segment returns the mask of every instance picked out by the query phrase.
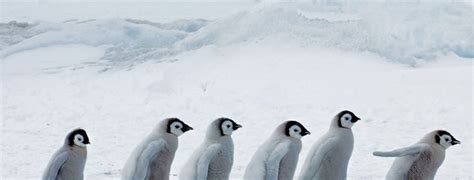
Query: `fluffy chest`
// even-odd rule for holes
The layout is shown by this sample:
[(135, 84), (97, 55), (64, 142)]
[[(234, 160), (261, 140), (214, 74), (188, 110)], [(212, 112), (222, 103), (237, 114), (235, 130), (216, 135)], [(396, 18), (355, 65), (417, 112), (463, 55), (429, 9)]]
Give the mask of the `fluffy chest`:
[(166, 145), (163, 149), (157, 152), (153, 157), (153, 158), (151, 166), (165, 165), (169, 166), (174, 158), (176, 148)]
[(87, 152), (86, 150), (82, 148), (81, 149), (75, 148), (77, 149), (72, 149), (68, 155), (68, 158), (60, 169), (58, 175), (58, 179), (74, 179), (72, 180), (79, 179), (83, 179), (83, 173), (86, 161), (87, 156)]
[(291, 144), (289, 147), (288, 151), (280, 161), (278, 173), (279, 179), (289, 179), (293, 178), (296, 168), (298, 162), (299, 154), (301, 150), (301, 143), (297, 141), (295, 142), (291, 142)]
[(332, 158), (339, 157), (344, 160), (348, 160), (350, 157), (352, 153), (354, 144), (353, 137), (354, 136), (345, 135), (347, 136), (336, 137), (335, 142), (333, 145), (333, 147), (329, 153), (328, 156), (328, 158)]
[(445, 156), (441, 157), (441, 156), (437, 158), (432, 150), (428, 150), (422, 152), (417, 156), (416, 157), (411, 165), (408, 170), (407, 175), (409, 179), (425, 179), (428, 177), (434, 177), (435, 174), (437, 170), (441, 164)]
[(326, 146), (324, 147), (319, 147), (322, 149), (326, 149), (330, 150), (322, 154), (314, 154), (317, 156), (324, 156), (322, 159), (322, 165), (324, 168), (333, 169), (339, 174), (346, 171), (347, 165), (352, 153), (354, 144), (352, 132), (340, 132), (331, 135), (326, 143), (324, 140), (320, 146)]
[(210, 162), (208, 171), (209, 175), (209, 178), (214, 179), (226, 179), (232, 167), (233, 161), (234, 151), (233, 142), (231, 141), (223, 141), (225, 142), (220, 142), (220, 145), (215, 157), (212, 158)]

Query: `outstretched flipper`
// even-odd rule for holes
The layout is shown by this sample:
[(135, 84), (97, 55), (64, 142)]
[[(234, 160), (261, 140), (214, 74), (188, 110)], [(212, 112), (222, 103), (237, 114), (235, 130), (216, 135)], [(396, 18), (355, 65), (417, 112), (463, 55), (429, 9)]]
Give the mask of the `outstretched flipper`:
[(63, 152), (61, 153), (53, 159), (51, 160), (51, 164), (50, 164), (43, 177), (43, 180), (56, 180), (57, 177), (60, 169), (66, 161), (68, 158), (68, 154), (67, 152)]
[(165, 147), (166, 143), (163, 139), (159, 139), (161, 140), (154, 141), (149, 144), (142, 152), (137, 160), (136, 169), (135, 167), (135, 172), (132, 179), (145, 179), (148, 172), (150, 163), (153, 159), (155, 155)]
[(197, 180), (207, 180), (208, 174), (208, 170), (210, 162), (217, 154), (218, 153), (220, 148), (221, 148), (221, 145), (217, 144), (213, 144), (215, 145), (212, 145), (207, 148), (205, 153), (200, 157), (198, 161), (197, 172)]
[[(336, 138), (329, 138), (324, 142), (319, 145), (317, 149), (313, 152), (312, 157), (308, 157), (311, 158), (309, 164), (305, 164), (307, 165), (302, 169), (303, 175), (299, 178), (303, 180), (308, 180), (313, 179), (317, 172), (318, 173), (322, 163), (326, 156), (328, 152), (330, 152), (335, 145), (334, 145), (336, 142)], [(314, 156), (314, 154), (321, 154), (321, 156)]]
[(267, 161), (265, 164), (266, 171), (265, 180), (276, 180), (278, 179), (279, 167), (281, 159), (287, 154), (288, 150), (290, 147), (290, 141), (284, 141), (280, 143), (279, 143), (275, 149), (271, 152)]
[(372, 152), (374, 156), (387, 157), (400, 157), (409, 155), (413, 155), (418, 154), (429, 148), (429, 145), (425, 144), (414, 144), (414, 145), (407, 147), (394, 150), (385, 152), (379, 151)]

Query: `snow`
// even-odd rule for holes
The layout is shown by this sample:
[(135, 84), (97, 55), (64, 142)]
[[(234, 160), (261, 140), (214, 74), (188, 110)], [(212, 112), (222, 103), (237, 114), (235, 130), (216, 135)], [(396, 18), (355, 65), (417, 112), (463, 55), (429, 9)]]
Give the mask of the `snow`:
[[(220, 46), (251, 41), (255, 42), (291, 39), (299, 40), (301, 44), (309, 46), (319, 46), (337, 48), (348, 51), (368, 51), (384, 57), (390, 60), (416, 66), (422, 61), (430, 61), (441, 55), (453, 53), (461, 57), (474, 58), (474, 35), (472, 31), (472, 19), (474, 15), (472, 9), (464, 4), (452, 3), (381, 3), (337, 5), (319, 6), (315, 5), (309, 6), (284, 3), (280, 4), (262, 4), (248, 10), (208, 22), (202, 19), (180, 20), (162, 24), (146, 20), (127, 19), (85, 20), (70, 20), (60, 23), (53, 23), (48, 25), (28, 26), (31, 30), (15, 31), (17, 36), (27, 36), (33, 31), (39, 34), (4, 49), (4, 56), (22, 51), (46, 46), (79, 43), (94, 46), (108, 45), (109, 47), (103, 59), (108, 59), (114, 63), (126, 61), (127, 65), (151, 59), (163, 59), (187, 51), (210, 45)], [(50, 31), (43, 32), (44, 26), (49, 27)], [(6, 27), (18, 27), (14, 24)]]
[[(103, 48), (95, 48), (90, 46), (75, 44), (71, 45), (53, 46), (46, 48), (41, 48), (28, 51), (28, 53), (22, 53), (14, 54), (8, 58), (9, 60), (3, 62), (4, 69), (3, 73), (7, 74), (24, 75), (48, 73), (56, 73), (65, 70), (74, 70), (83, 68), (100, 63), (99, 59), (103, 56), (104, 52)], [(63, 53), (51, 53), (48, 51), (59, 52)], [(30, 59), (36, 59), (33, 61)], [(25, 64), (29, 64), (26, 67)]]
[[(18, 22), (0, 25), (2, 56), (1, 80), (2, 84), (2, 179), (38, 179), (53, 152), (60, 147), (67, 132), (76, 127), (86, 128), (91, 139), (85, 173), (87, 179), (119, 179), (121, 169), (132, 151), (160, 120), (169, 117), (178, 117), (196, 129), (181, 136), (178, 150), (171, 172), (174, 179), (188, 157), (203, 139), (207, 125), (216, 118), (226, 116), (244, 126), (233, 134), (235, 146), (235, 161), (231, 176), (234, 180), (241, 178), (251, 157), (258, 147), (281, 122), (290, 119), (300, 120), (313, 134), (302, 138), (303, 146), (298, 169), (312, 144), (328, 129), (332, 116), (344, 109), (350, 109), (363, 119), (354, 126), (355, 145), (348, 172), (349, 179), (383, 179), (393, 159), (373, 157), (372, 151), (397, 148), (413, 144), (426, 133), (436, 129), (446, 129), (463, 143), (448, 149), (446, 159), (438, 172), (437, 179), (473, 179), (472, 120), (473, 47), (472, 14), (470, 7), (456, 3), (403, 3), (399, 4), (371, 3), (308, 6), (289, 4), (259, 4), (242, 12), (230, 11), (233, 7), (240, 10), (246, 5), (228, 5), (229, 12), (219, 14), (222, 10), (205, 13), (201, 10), (191, 11), (182, 16), (173, 11), (150, 13), (142, 18), (130, 14), (139, 10), (123, 10), (124, 14), (119, 16), (96, 13), (88, 14), (87, 8), (49, 19), (62, 7), (72, 8), (60, 3), (48, 13), (42, 10), (9, 14), (9, 18)], [(2, 9), (12, 10), (22, 6), (13, 5)], [(29, 24), (17, 26), (25, 19)]]

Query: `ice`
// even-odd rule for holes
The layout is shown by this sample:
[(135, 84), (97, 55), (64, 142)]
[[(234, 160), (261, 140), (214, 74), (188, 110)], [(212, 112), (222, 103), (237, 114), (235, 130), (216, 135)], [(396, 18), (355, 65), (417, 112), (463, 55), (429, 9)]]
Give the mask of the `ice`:
[[(324, 47), (335, 47), (343, 50), (372, 52), (396, 62), (416, 65), (418, 60), (432, 60), (436, 56), (452, 52), (462, 57), (474, 58), (474, 36), (472, 32), (472, 21), (473, 13), (469, 6), (464, 4), (428, 3), (356, 3), (345, 5), (332, 5), (319, 4), (306, 6), (290, 4), (266, 4), (259, 8), (238, 14), (228, 18), (219, 20), (205, 27), (201, 31), (186, 38), (181, 44), (188, 48), (196, 48), (206, 45), (224, 45), (250, 41), (258, 43), (263, 40), (296, 39), (306, 46), (318, 45)], [(315, 11), (319, 15), (306, 16)]]
[[(276, 43), (282, 43), (286, 40), (298, 41), (305, 46), (314, 46), (336, 48), (350, 51), (373, 52), (390, 60), (415, 66), (422, 61), (429, 61), (440, 55), (445, 55), (452, 52), (461, 57), (474, 58), (474, 36), (472, 32), (472, 23), (473, 11), (465, 3), (435, 3), (334, 3), (294, 4), (286, 3), (268, 4), (264, 3), (250, 10), (209, 22), (203, 19), (187, 20), (180, 20), (169, 23), (158, 23), (145, 20), (128, 19), (94, 20), (81, 21), (75, 20), (50, 25), (50, 31), (25, 40), (4, 50), (4, 56), (26, 50), (47, 46), (62, 44), (83, 44), (95, 46), (107, 45), (109, 48), (103, 58), (115, 63), (127, 61), (131, 64), (148, 60), (160, 60), (180, 53), (210, 45), (219, 46), (250, 42), (255, 43), (262, 41), (272, 41)], [(32, 33), (15, 33), (27, 37)]]
[(7, 23), (0, 23), (0, 50), (4, 49), (10, 46), (18, 43), (24, 40), (45, 32), (50, 31), (56, 29), (52, 26), (45, 25), (49, 23), (41, 23), (43, 24), (35, 23), (19, 22), (15, 21), (11, 21)]
[[(27, 52), (29, 53), (20, 53), (14, 54), (8, 58), (9, 60), (2, 62), (2, 67), (8, 67), (3, 69), (3, 74), (28, 75), (32, 74), (55, 73), (66, 71), (73, 71), (99, 65), (102, 63), (99, 59), (103, 56), (105, 51), (104, 48), (97, 48), (84, 45), (72, 44), (70, 45), (59, 45), (34, 49)], [(62, 53), (50, 53), (49, 51), (58, 52)], [(34, 58), (34, 61), (30, 60)]]
[(109, 47), (103, 58), (113, 62), (142, 60), (139, 58), (147, 55), (145, 53), (155, 52), (154, 56), (159, 56), (162, 54), (155, 53), (161, 49), (167, 49), (176, 42), (187, 36), (187, 31), (191, 31), (200, 27), (199, 25), (206, 22), (202, 20), (190, 21), (178, 21), (177, 24), (164, 24), (160, 26), (148, 23), (117, 19), (105, 20), (94, 20), (80, 21), (74, 20), (63, 23), (52, 24), (53, 27), (58, 27), (54, 30), (46, 32), (23, 41), (3, 50), (3, 55), (8, 56), (15, 53), (36, 48), (59, 45), (78, 44), (82, 44), (92, 46), (107, 46)]

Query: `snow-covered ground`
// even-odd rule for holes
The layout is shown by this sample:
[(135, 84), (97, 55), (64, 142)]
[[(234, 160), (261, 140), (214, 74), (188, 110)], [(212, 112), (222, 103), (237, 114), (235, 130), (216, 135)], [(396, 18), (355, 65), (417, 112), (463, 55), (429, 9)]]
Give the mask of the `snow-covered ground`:
[[(474, 41), (471, 6), (461, 3), (343, 3), (289, 4), (209, 3), (194, 11), (187, 9), (184, 14), (179, 11), (185, 4), (167, 5), (167, 11), (151, 11), (146, 4), (136, 4), (136, 10), (125, 10), (122, 5), (109, 4), (116, 14), (97, 11), (108, 3), (90, 5), (86, 3), (45, 5), (35, 4), (2, 3), (2, 22), (19, 21), (0, 24), (1, 66), (2, 179), (38, 179), (53, 152), (60, 147), (67, 132), (76, 127), (86, 128), (91, 139), (85, 173), (87, 179), (118, 179), (121, 169), (132, 150), (157, 122), (167, 117), (179, 117), (196, 129), (180, 137), (180, 144), (171, 172), (175, 179), (183, 164), (202, 139), (208, 123), (216, 118), (226, 116), (245, 126), (233, 134), (235, 145), (235, 161), (231, 177), (239, 180), (252, 155), (278, 124), (289, 119), (300, 120), (313, 134), (304, 138), (300, 163), (314, 141), (326, 131), (333, 115), (344, 109), (352, 110), (364, 120), (354, 126), (355, 147), (349, 166), (349, 179), (383, 179), (393, 159), (373, 157), (371, 151), (391, 149), (409, 145), (419, 140), (425, 133), (437, 129), (449, 130), (462, 144), (448, 149), (446, 160), (438, 172), (438, 179), (473, 179), (472, 100)], [(60, 9), (75, 6), (76, 10), (59, 17)]]

